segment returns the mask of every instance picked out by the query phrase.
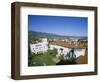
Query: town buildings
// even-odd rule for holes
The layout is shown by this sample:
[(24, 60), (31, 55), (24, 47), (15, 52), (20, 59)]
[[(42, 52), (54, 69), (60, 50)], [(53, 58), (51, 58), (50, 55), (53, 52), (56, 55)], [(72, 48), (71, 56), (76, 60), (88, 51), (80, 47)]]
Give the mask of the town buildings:
[[(57, 49), (57, 53), (59, 53), (54, 55), (60, 56), (63, 55), (65, 58), (68, 54), (69, 53), (71, 57), (77, 57), (76, 58), (80, 56), (80, 55), (84, 56), (85, 54), (85, 49), (78, 49), (68, 48), (61, 46), (54, 44), (56, 45), (52, 44), (49, 44), (47, 38), (43, 38), (42, 37), (41, 42), (38, 42), (34, 44), (30, 44), (30, 48), (31, 52), (37, 54), (37, 53), (41, 53), (42, 51), (42, 53), (47, 52), (48, 49), (54, 50), (52, 49)], [(75, 42), (76, 42), (76, 41), (75, 40)], [(73, 55), (74, 55), (75, 56), (73, 56)]]

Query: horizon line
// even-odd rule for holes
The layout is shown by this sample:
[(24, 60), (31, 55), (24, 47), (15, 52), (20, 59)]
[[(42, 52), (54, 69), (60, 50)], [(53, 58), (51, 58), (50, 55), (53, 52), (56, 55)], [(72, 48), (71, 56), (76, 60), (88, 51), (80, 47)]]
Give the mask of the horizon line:
[[(50, 33), (46, 32), (41, 32), (42, 33), (52, 34), (62, 36), (72, 36), (74, 35), (63, 35), (52, 33), (48, 32)], [(28, 30), (28, 32), (31, 31), (35, 32), (39, 32), (41, 31), (38, 31)], [(87, 36), (74, 36), (76, 37), (89, 37)]]

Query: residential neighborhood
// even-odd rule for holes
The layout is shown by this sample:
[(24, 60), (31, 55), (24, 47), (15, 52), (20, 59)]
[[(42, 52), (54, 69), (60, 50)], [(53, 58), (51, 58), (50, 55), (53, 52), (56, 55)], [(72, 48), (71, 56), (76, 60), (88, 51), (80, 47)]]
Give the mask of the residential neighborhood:
[(28, 66), (47, 66), (70, 65), (84, 64), (88, 64), (88, 18), (86, 17), (80, 17), (66, 16), (62, 16), (44, 15), (28, 15)]
[[(69, 58), (73, 58), (77, 59), (79, 57), (83, 56), (83, 58), (86, 54), (86, 46), (83, 45), (87, 45), (86, 42), (86, 40), (82, 40), (85, 42), (83, 44), (79, 44), (81, 43), (77, 40), (73, 40), (75, 39), (69, 40), (67, 38), (66, 42), (65, 40), (58, 40), (58, 41), (57, 43), (57, 39), (52, 40), (52, 42), (50, 39), (50, 41), (46, 38), (41, 38), (41, 39), (38, 43), (38, 41), (34, 43), (30, 43), (29, 46), (30, 44), (30, 48), (31, 54), (35, 55), (39, 55), (39, 53), (45, 53), (49, 51), (47, 50), (52, 50), (56, 49), (57, 53), (56, 55), (55, 53), (55, 57), (51, 59), (57, 63), (60, 61), (60, 57), (62, 56), (64, 60), (68, 59)], [(62, 44), (65, 43), (66, 43), (66, 45)]]

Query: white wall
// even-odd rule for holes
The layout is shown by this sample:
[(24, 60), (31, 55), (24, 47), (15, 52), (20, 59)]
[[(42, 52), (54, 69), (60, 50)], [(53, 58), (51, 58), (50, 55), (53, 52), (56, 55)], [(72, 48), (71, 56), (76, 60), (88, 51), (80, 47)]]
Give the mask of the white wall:
[[(11, 67), (10, 69), (11, 63), (11, 45), (10, 47), (11, 43), (10, 41), (11, 37), (11, 10), (10, 12), (11, 8), (11, 2), (14, 1), (16, 1), (14, 0), (0, 0), (0, 82), (17, 82), (14, 80), (10, 79), (10, 73)], [(57, 4), (61, 4), (76, 5), (83, 5), (94, 6), (98, 6), (99, 9), (98, 18), (100, 18), (100, 0), (31, 0), (29, 1), (32, 2), (47, 3)], [(28, 80), (28, 82), (52, 82), (52, 81), (56, 82), (60, 82), (60, 81), (64, 82), (68, 81), (66, 82), (71, 82), (75, 81), (76, 82), (81, 82), (79, 81), (83, 82), (87, 81), (87, 82), (91, 81), (100, 82), (100, 72), (99, 70), (99, 75), (95, 76), (96, 75), (92, 76), (87, 76), (71, 77), (58, 78), (48, 79), (42, 79), (32, 80)], [(16, 0), (17, 1), (24, 1), (26, 2), (30, 0)], [(100, 36), (100, 28), (98, 28), (99, 30), (99, 32), (98, 32)], [(99, 54), (98, 57), (100, 58), (100, 52), (97, 53)], [(22, 82), (27, 82), (27, 80), (23, 80)], [(100, 69), (100, 64), (99, 64), (98, 68), (99, 67), (98, 69)], [(98, 42), (100, 42), (100, 38), (99, 37)], [(98, 19), (98, 22), (100, 22), (100, 19)], [(100, 59), (99, 60), (98, 62), (100, 62)], [(99, 46), (100, 44), (100, 43), (98, 44)], [(100, 26), (99, 24), (98, 27)], [(99, 47), (100, 49), (100, 46)]]

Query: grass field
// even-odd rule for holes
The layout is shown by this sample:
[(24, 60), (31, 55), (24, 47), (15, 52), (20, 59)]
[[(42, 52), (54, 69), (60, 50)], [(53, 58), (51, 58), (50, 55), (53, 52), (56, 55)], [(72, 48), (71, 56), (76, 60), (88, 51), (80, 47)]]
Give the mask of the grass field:
[(48, 50), (48, 52), (35, 54), (30, 54), (28, 60), (29, 63), (27, 64), (30, 66), (45, 66), (52, 65), (56, 65), (56, 64), (53, 60), (54, 57), (55, 59), (57, 51), (55, 50)]
[(33, 61), (32, 65), (35, 66), (44, 66), (51, 65), (55, 65), (55, 62), (52, 60), (53, 56), (52, 55), (44, 54), (42, 55), (35, 55), (32, 59), (32, 63)]

